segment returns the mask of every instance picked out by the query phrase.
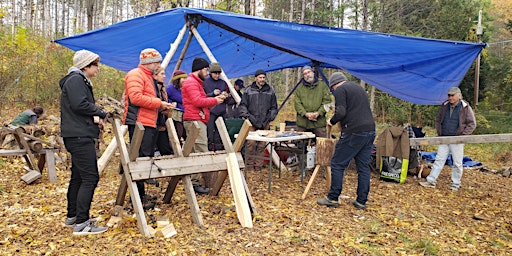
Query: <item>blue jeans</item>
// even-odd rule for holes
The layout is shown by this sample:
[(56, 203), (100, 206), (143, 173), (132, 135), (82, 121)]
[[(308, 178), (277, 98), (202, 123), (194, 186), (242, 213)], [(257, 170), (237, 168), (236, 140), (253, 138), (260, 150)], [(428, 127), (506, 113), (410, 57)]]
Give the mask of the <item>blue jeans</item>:
[(71, 171), (71, 176), (68, 188), (67, 197), (68, 204), (67, 207), (67, 217), (76, 217), (76, 223), (82, 223), (89, 220), (89, 212), (94, 192), (99, 180), (95, 143), (94, 138), (80, 137), (64, 137), (64, 143), (67, 150), (71, 155), (72, 164)]
[(366, 204), (370, 188), (370, 171), (369, 164), (372, 147), (376, 134), (373, 130), (368, 132), (362, 132), (347, 134), (343, 134), (339, 141), (337, 142), (333, 156), (331, 160), (331, 186), (327, 196), (329, 200), (333, 200), (337, 201), (342, 191), (344, 172), (352, 159), (355, 159), (358, 176), (357, 197), (356, 201), (364, 205)]

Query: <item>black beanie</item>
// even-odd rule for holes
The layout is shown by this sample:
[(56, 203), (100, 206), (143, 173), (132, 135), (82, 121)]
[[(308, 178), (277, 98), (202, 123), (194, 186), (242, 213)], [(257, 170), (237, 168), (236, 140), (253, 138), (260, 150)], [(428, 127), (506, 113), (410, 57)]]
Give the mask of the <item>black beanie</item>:
[(192, 72), (203, 69), (204, 68), (209, 67), (209, 65), (208, 61), (203, 58), (197, 57), (193, 60), (192, 67)]
[(266, 75), (265, 71), (261, 69), (258, 69), (255, 73), (255, 77), (259, 76), (260, 75)]

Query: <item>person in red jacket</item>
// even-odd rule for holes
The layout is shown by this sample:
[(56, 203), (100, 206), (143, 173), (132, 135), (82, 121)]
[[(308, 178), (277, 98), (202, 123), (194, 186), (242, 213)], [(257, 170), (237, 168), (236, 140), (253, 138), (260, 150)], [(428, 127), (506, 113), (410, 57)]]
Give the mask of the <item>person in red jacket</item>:
[[(157, 96), (157, 86), (153, 80), (153, 73), (160, 65), (162, 58), (161, 54), (156, 50), (152, 48), (148, 48), (141, 51), (140, 56), (140, 61), (138, 67), (129, 71), (125, 77), (124, 106), (124, 114), (123, 123), (128, 126), (129, 136), (130, 140), (132, 139), (136, 123), (140, 122), (145, 128), (139, 151), (139, 157), (153, 157), (155, 150), (157, 135), (158, 135), (157, 124), (159, 110), (163, 111), (172, 109), (172, 105), (166, 101), (164, 101)], [(137, 186), (142, 201), (145, 205), (145, 210), (154, 207), (154, 204), (149, 204), (145, 192), (144, 181), (138, 181)]]
[[(208, 61), (202, 58), (194, 58), (192, 66), (192, 72), (186, 79), (183, 84), (182, 93), (184, 111), (183, 122), (187, 134), (191, 134), (194, 127), (194, 122), (199, 121), (198, 124), (200, 128), (199, 134), (195, 142), (194, 148), (194, 152), (208, 152), (207, 124), (210, 117), (210, 109), (224, 101), (225, 95), (221, 94), (214, 97), (208, 97), (205, 92), (203, 85), (203, 82), (207, 76), (209, 71), (209, 65)], [(192, 182), (194, 186), (194, 190), (198, 193), (203, 194), (209, 194), (209, 189), (201, 185), (200, 175), (192, 175)]]

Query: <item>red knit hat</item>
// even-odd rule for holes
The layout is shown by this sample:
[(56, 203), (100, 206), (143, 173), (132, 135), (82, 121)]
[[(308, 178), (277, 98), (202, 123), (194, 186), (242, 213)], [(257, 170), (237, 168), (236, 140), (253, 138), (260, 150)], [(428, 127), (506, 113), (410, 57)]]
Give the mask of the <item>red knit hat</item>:
[(182, 70), (177, 70), (175, 71), (174, 71), (171, 81), (177, 80), (181, 78), (186, 78), (187, 76), (186, 72)]

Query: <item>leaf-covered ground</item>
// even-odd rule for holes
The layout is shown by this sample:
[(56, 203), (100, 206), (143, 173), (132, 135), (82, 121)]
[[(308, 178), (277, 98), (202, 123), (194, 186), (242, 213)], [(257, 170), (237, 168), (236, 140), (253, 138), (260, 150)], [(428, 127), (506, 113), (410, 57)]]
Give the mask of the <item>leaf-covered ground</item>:
[[(71, 228), (63, 226), (66, 210), (66, 192), (70, 172), (63, 163), (57, 165), (58, 183), (49, 183), (46, 171), (42, 178), (30, 185), (25, 184), (20, 178), (25, 172), (21, 157), (2, 157), (0, 161), (0, 254), (5, 255), (251, 255), (512, 255), (512, 179), (476, 170), (466, 170), (463, 177), (463, 186), (457, 193), (449, 190), (451, 170), (446, 166), (439, 179), (437, 189), (424, 188), (410, 175), (404, 185), (379, 180), (376, 174), (372, 174), (371, 189), (367, 211), (356, 210), (347, 202), (355, 197), (357, 178), (355, 170), (351, 168), (346, 173), (343, 192), (339, 208), (327, 208), (316, 205), (316, 199), (326, 195), (325, 179), (320, 175), (316, 180), (306, 199), (300, 199), (310, 175), (302, 183), (297, 172), (282, 172), (280, 178), (274, 173), (271, 193), (267, 193), (268, 170), (247, 173), (247, 181), (258, 211), (253, 217), (254, 229), (239, 226), (228, 179), (218, 196), (197, 196), (205, 225), (202, 229), (193, 223), (183, 188), (180, 182), (170, 205), (158, 204), (156, 209), (146, 212), (149, 224), (155, 226), (154, 220), (159, 216), (167, 216), (177, 229), (177, 235), (166, 239), (158, 237), (147, 239), (139, 233), (135, 218), (131, 215), (124, 216), (122, 223), (102, 234), (83, 237), (73, 237)], [(110, 217), (120, 180), (118, 172), (118, 158), (114, 157), (108, 166), (97, 187), (91, 210), (92, 217), (96, 217), (101, 225), (105, 225)], [(167, 184), (165, 179), (161, 179), (159, 187), (147, 185), (150, 194), (162, 198)]]

